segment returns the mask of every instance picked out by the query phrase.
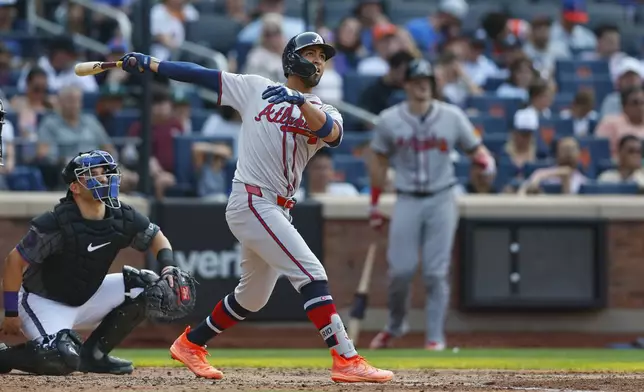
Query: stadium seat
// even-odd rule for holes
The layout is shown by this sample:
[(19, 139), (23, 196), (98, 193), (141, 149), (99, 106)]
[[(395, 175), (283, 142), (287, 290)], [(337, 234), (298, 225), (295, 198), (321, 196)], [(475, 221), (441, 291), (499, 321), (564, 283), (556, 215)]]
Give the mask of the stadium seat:
[(367, 76), (361, 75), (354, 71), (349, 72), (343, 76), (343, 97), (346, 102), (353, 104), (358, 104), (360, 97), (364, 90), (376, 81), (379, 77), (371, 76)]
[(175, 166), (174, 174), (178, 185), (193, 184), (194, 179), (193, 176), (194, 172), (193, 168), (192, 149), (192, 144), (196, 142), (216, 142), (229, 144), (232, 149), (233, 141), (231, 138), (219, 137), (212, 137), (197, 135), (181, 135), (174, 138)]
[(493, 134), (489, 135), (483, 135), (483, 144), (487, 147), (490, 152), (496, 156), (499, 156), (502, 152), (504, 147), (507, 142), (507, 135), (499, 134)]
[(616, 164), (610, 159), (602, 159), (595, 162), (596, 174), (599, 178), (599, 175), (605, 171), (609, 170), (614, 169), (616, 168)]
[(210, 14), (202, 14), (197, 21), (191, 22), (186, 24), (186, 36), (187, 40), (192, 42), (212, 48), (225, 54), (229, 51), (234, 48), (238, 34), (241, 30), (241, 25), (234, 20), (224, 15)]
[(46, 187), (40, 170), (38, 168), (29, 166), (16, 166), (12, 172), (12, 173), (7, 176), (7, 181), (9, 188), (14, 191), (45, 191)]
[(112, 137), (123, 137), (127, 136), (131, 126), (136, 122), (140, 120), (141, 114), (139, 110), (135, 109), (125, 109), (118, 112), (114, 117), (112, 121), (110, 126), (106, 130), (108, 134)]
[(595, 163), (611, 159), (610, 145), (608, 139), (589, 137), (577, 138), (581, 151), (581, 158), (580, 158), (584, 173), (593, 179), (596, 175), (596, 170)]
[(354, 156), (361, 155), (363, 147), (368, 146), (371, 141), (373, 136), (373, 132), (358, 132), (350, 133), (348, 132), (344, 134), (342, 142), (338, 147), (333, 150), (334, 155), (336, 154), (349, 155)]
[(503, 83), (507, 81), (507, 78), (488, 77), (490, 78), (487, 78), (483, 87), (484, 91), (492, 93), (495, 92)]
[(558, 138), (570, 136), (574, 136), (573, 122), (572, 120), (562, 119), (540, 119), (539, 126), (539, 130), (537, 136), (537, 151), (540, 156), (549, 156), (553, 148), (553, 144)]
[(393, 106), (405, 100), (406, 99), (406, 95), (405, 91), (395, 91), (390, 97), (387, 103), (389, 107)]
[(512, 162), (507, 159), (499, 159), (497, 162), (497, 172), (495, 180), (495, 185), (497, 189), (501, 190), (511, 182), (519, 173), (518, 169)]
[(506, 120), (502, 118), (494, 117), (487, 115), (478, 115), (468, 117), (480, 135), (484, 135), (499, 134), (507, 136), (509, 129), (508, 124)]
[(236, 42), (233, 49), (235, 57), (237, 61), (237, 65), (238, 69), (244, 69), (248, 54), (253, 47), (253, 43)]
[(562, 192), (562, 185), (560, 184), (541, 184), (540, 187), (543, 193), (546, 194), (561, 194)]
[(609, 24), (621, 26), (629, 23), (627, 19), (628, 12), (626, 7), (616, 1), (612, 4), (606, 4), (589, 2), (587, 10), (589, 15), (589, 24), (588, 28), (593, 29), (604, 24)]
[(522, 103), (520, 99), (508, 98), (500, 98), (494, 94), (488, 93), (482, 95), (469, 97), (466, 106), (468, 112), (475, 111), (478, 115), (485, 114), (499, 118), (511, 119), (517, 110), (521, 107)]
[(390, 7), (389, 15), (392, 23), (399, 25), (404, 25), (412, 19), (426, 17), (435, 12), (437, 8), (437, 4), (433, 4), (429, 0), (424, 2), (409, 2), (403, 7)]
[(575, 95), (570, 93), (567, 94), (563, 93), (558, 93), (555, 97), (552, 104), (550, 108), (554, 113), (558, 113), (566, 109), (570, 109)]
[(604, 98), (614, 90), (612, 81), (611, 81), (609, 76), (582, 80), (576, 79), (574, 75), (567, 74), (562, 76), (562, 78), (559, 82), (559, 87), (561, 92), (575, 95), (578, 92), (582, 90), (589, 90), (594, 91), (595, 97), (595, 109), (599, 108)]
[(348, 15), (352, 14), (353, 10), (355, 6), (354, 2), (343, 0), (327, 0), (323, 2), (324, 21), (325, 25), (334, 28), (338, 25), (341, 19)]
[(467, 159), (463, 159), (463, 160), (454, 163), (455, 176), (461, 178), (469, 178), (471, 162)]
[(591, 183), (582, 184), (579, 194), (594, 195), (607, 195), (612, 194), (619, 195), (617, 194), (626, 195), (634, 195), (639, 193), (639, 188), (637, 183), (607, 183), (589, 182)]
[(205, 123), (210, 116), (211, 112), (204, 110), (195, 110), (193, 109), (191, 113), (192, 131), (198, 133), (200, 133)]
[(523, 169), (523, 173), (525, 177), (525, 178), (529, 178), (536, 170), (550, 167), (554, 165), (554, 162), (551, 160), (539, 160), (539, 161), (528, 163), (526, 163)]
[(574, 74), (574, 78), (582, 80), (603, 77), (610, 75), (609, 64), (607, 61), (597, 60), (579, 60), (574, 59), (570, 60), (559, 60), (556, 64), (556, 76), (557, 80), (562, 80), (563, 77), (567, 77)]
[(354, 185), (357, 189), (361, 189), (369, 184), (369, 180), (366, 165), (363, 159), (346, 155), (338, 155), (333, 157), (334, 164), (336, 173), (340, 176), (340, 181), (345, 181)]
[(509, 5), (509, 12), (513, 17), (530, 21), (537, 15), (550, 17), (553, 20), (557, 20), (560, 16), (561, 10), (560, 6), (555, 7), (551, 4), (546, 3), (542, 4), (536, 3), (529, 3), (521, 1), (512, 1)]
[(85, 92), (83, 95), (83, 110), (90, 111), (95, 111), (100, 94), (99, 92)]

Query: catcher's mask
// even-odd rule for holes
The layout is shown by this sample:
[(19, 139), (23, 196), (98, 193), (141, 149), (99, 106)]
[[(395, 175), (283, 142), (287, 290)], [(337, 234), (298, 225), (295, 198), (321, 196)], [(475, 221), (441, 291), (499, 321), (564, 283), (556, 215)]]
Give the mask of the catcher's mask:
[[(62, 174), (64, 179), (67, 184), (77, 182), (87, 189), (90, 190), (94, 199), (100, 201), (108, 207), (116, 209), (121, 207), (120, 201), (118, 200), (121, 174), (116, 161), (108, 152), (100, 150), (94, 150), (82, 153), (71, 160), (63, 170)], [(105, 170), (99, 175), (94, 175), (91, 170), (96, 168), (102, 168)]]

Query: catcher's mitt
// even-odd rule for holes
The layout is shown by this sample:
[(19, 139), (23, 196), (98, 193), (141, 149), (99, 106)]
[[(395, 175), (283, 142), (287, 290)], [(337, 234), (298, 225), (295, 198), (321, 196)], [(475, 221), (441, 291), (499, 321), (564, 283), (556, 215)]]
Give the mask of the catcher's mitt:
[(196, 301), (196, 281), (189, 273), (172, 266), (167, 266), (161, 272), (160, 278), (154, 283), (147, 287), (145, 291), (147, 302), (148, 317), (161, 321), (170, 321), (187, 316), (194, 308)]

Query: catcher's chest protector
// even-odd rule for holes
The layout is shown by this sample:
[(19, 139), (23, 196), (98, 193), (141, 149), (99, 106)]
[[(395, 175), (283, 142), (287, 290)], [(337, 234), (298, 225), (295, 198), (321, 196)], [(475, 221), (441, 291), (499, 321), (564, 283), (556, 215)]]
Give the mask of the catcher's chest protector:
[(24, 287), (29, 291), (44, 297), (73, 306), (80, 306), (89, 300), (99, 288), (111, 265), (120, 250), (129, 246), (136, 233), (134, 222), (134, 210), (125, 204), (119, 209), (108, 209), (110, 216), (102, 220), (93, 221), (83, 219), (77, 206), (74, 202), (62, 202), (54, 208), (54, 213), (63, 237), (64, 244), (62, 252), (51, 256), (42, 263), (43, 272), (42, 276), (44, 292), (32, 291), (29, 286)]

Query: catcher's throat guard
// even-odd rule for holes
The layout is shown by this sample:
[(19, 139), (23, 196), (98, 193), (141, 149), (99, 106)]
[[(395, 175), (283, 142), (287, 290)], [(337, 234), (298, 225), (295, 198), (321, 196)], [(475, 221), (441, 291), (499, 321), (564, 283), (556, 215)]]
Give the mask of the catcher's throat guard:
[[(121, 204), (118, 198), (120, 185), (121, 174), (117, 163), (110, 153), (100, 150), (92, 150), (92, 151), (81, 153), (69, 162), (62, 172), (63, 178), (67, 184), (77, 182), (87, 189), (90, 190), (94, 199), (100, 201), (110, 208), (120, 208)], [(95, 171), (100, 168), (103, 171)]]

